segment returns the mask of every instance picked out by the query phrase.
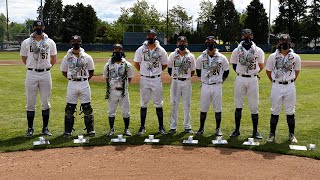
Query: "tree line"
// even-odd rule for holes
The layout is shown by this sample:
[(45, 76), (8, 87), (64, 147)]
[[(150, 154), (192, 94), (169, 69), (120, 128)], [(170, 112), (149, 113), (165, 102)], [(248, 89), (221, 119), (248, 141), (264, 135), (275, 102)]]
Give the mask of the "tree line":
[[(252, 0), (243, 12), (238, 12), (235, 8), (233, 0), (217, 0), (215, 5), (209, 0), (202, 0), (200, 3), (199, 17), (194, 21), (192, 16), (189, 16), (185, 8), (178, 5), (169, 10), (168, 13), (162, 14), (156, 9), (154, 5), (150, 5), (144, 0), (137, 0), (132, 7), (126, 8), (122, 7), (120, 17), (111, 23), (102, 20), (98, 18), (94, 9), (91, 5), (85, 6), (81, 3), (63, 6), (62, 0), (45, 0), (43, 11), (43, 19), (46, 25), (45, 32), (57, 42), (67, 43), (73, 34), (78, 34), (82, 36), (84, 43), (123, 43), (123, 32), (144, 32), (151, 28), (155, 28), (159, 32), (164, 33), (168, 39), (168, 42), (174, 44), (178, 35), (184, 35), (188, 37), (189, 43), (201, 44), (207, 35), (214, 35), (224, 44), (229, 44), (239, 42), (241, 29), (246, 28), (252, 29), (254, 33), (254, 41), (260, 44), (268, 44), (268, 18), (266, 10), (260, 0)], [(312, 0), (311, 5), (307, 5), (307, 0), (279, 0), (279, 13), (270, 28), (271, 34), (276, 35), (280, 33), (289, 33), (292, 37), (293, 41), (298, 45), (307, 44), (312, 41), (316, 44), (320, 37), (320, 0)], [(0, 13), (0, 41), (10, 38), (15, 34), (32, 32), (32, 20), (28, 19), (22, 24), (15, 23), (13, 22), (9, 24), (9, 31), (6, 30), (6, 17)], [(193, 28), (193, 21), (196, 22), (196, 29)], [(40, 18), (40, 9), (38, 9), (39, 17)]]

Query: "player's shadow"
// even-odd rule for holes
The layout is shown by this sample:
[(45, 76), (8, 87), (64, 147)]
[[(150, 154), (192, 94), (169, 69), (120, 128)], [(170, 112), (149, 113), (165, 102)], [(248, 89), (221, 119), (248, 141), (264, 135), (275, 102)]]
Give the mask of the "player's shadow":
[[(254, 151), (258, 154), (262, 155), (264, 159), (268, 159), (270, 160), (278, 158), (276, 157), (284, 156), (281, 154), (288, 154), (288, 153), (290, 150), (289, 145), (291, 145), (291, 142), (287, 141), (285, 141), (280, 143), (276, 142), (271, 143), (267, 142), (265, 144), (261, 144), (258, 148), (257, 146), (257, 150), (261, 148), (261, 149), (265, 149), (263, 150), (268, 152), (264, 152)], [(272, 152), (274, 153), (271, 153)]]
[(31, 137), (27, 137), (29, 138), (24, 137), (24, 135), (15, 137), (9, 139), (1, 140), (0, 143), (0, 147), (4, 147), (2, 148), (9, 147), (13, 147), (17, 145), (23, 144), (29, 141), (31, 145), (32, 144), (34, 140), (35, 141), (39, 140), (39, 137), (43, 135), (40, 134), (35, 134)]

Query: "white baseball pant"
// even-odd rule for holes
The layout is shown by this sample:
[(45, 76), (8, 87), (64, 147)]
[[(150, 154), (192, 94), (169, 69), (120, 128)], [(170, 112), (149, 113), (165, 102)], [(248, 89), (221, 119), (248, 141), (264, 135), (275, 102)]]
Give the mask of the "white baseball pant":
[(251, 113), (252, 114), (256, 114), (258, 113), (259, 93), (259, 86), (257, 76), (249, 78), (245, 77), (237, 76), (234, 85), (234, 100), (236, 108), (243, 108), (244, 104), (244, 97), (247, 96), (248, 98), (248, 102)]
[(210, 85), (202, 83), (201, 87), (200, 106), (200, 111), (202, 112), (206, 112), (209, 110), (210, 104), (211, 102), (213, 105), (213, 109), (214, 107), (215, 112), (222, 112), (222, 83), (219, 83)]
[(177, 128), (178, 118), (178, 112), (180, 101), (180, 97), (182, 97), (182, 103), (184, 111), (184, 128), (187, 129), (191, 129), (190, 118), (190, 110), (191, 94), (192, 90), (191, 81), (189, 80), (182, 81), (173, 79), (171, 85), (170, 91), (171, 103), (170, 128), (172, 129), (176, 129)]
[(91, 92), (88, 80), (84, 81), (75, 81), (69, 80), (67, 90), (67, 96), (66, 94), (67, 103), (73, 104), (77, 104), (78, 98), (80, 99), (81, 104), (87, 103), (91, 102)]
[(123, 94), (126, 96), (122, 97), (122, 91), (114, 90), (110, 90), (110, 93), (108, 101), (108, 116), (111, 117), (115, 117), (116, 115), (117, 107), (119, 103), (121, 110), (123, 118), (127, 118), (130, 117), (130, 109), (129, 94), (127, 93)]
[(271, 113), (274, 115), (278, 115), (281, 113), (282, 109), (282, 104), (284, 104), (284, 110), (287, 115), (291, 115), (295, 113), (296, 97), (296, 90), (294, 82), (286, 85), (279, 84), (277, 83), (273, 83), (271, 91), (270, 99), (271, 101)]
[(140, 84), (140, 106), (147, 109), (151, 96), (153, 101), (154, 107), (158, 108), (162, 107), (163, 103), (163, 97), (162, 99), (163, 93), (161, 75), (160, 77), (150, 78), (142, 76), (141, 75)]
[(41, 108), (42, 110), (46, 110), (50, 108), (50, 99), (52, 92), (52, 80), (50, 71), (38, 72), (27, 70), (26, 78), (25, 82), (26, 94), (26, 98), (27, 102), (26, 109), (28, 111), (35, 111), (36, 107), (36, 103), (38, 88), (40, 92)]

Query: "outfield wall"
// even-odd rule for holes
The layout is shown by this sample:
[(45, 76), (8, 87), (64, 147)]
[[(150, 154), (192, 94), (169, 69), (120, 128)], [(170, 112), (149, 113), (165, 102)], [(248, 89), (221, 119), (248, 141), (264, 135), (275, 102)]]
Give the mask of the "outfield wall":
[[(113, 44), (82, 44), (83, 48), (87, 51), (111, 51), (113, 47)], [(0, 51), (19, 51), (20, 47), (20, 43), (0, 43)], [(235, 44), (232, 44), (230, 45), (217, 45), (217, 49), (218, 48), (220, 52), (233, 52), (231, 51), (239, 45)], [(188, 46), (188, 49), (193, 52), (201, 52), (206, 48), (204, 44), (192, 44)], [(297, 53), (302, 54), (320, 54), (320, 49), (313, 50), (309, 49), (304, 49), (300, 50), (295, 50)], [(57, 47), (58, 51), (66, 51), (71, 47), (70, 44), (65, 44), (57, 43)], [(125, 51), (134, 51), (141, 45), (123, 45)], [(272, 45), (262, 44), (257, 45), (262, 48), (265, 52), (271, 52), (272, 48)], [(165, 51), (172, 52), (176, 47), (176, 45), (172, 44), (168, 45), (161, 45), (167, 50)]]

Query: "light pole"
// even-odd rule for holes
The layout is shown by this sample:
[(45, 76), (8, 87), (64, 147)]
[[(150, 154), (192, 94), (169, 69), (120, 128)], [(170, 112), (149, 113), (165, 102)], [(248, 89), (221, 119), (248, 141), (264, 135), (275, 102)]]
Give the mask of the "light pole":
[(268, 43), (267, 41), (268, 45), (270, 45), (270, 31), (271, 27), (270, 23), (271, 19), (271, 0), (269, 2), (269, 17), (268, 30)]
[(42, 21), (43, 21), (43, 11), (42, 0), (41, 0), (41, 4), (40, 9), (41, 7), (41, 11), (40, 14), (41, 12), (40, 16)]
[(169, 21), (168, 12), (168, 0), (167, 1), (167, 13), (166, 26), (166, 39), (168, 45), (168, 25)]
[(6, 6), (7, 20), (7, 39), (9, 42), (9, 23), (8, 10), (8, 0), (6, 0)]

